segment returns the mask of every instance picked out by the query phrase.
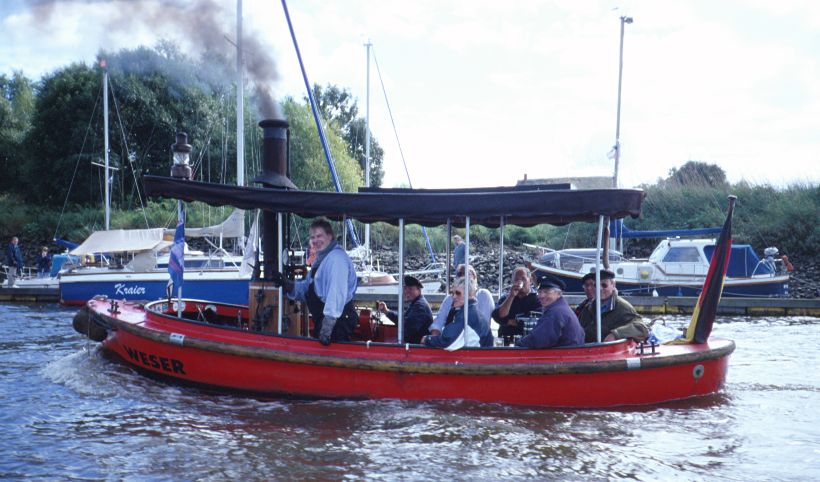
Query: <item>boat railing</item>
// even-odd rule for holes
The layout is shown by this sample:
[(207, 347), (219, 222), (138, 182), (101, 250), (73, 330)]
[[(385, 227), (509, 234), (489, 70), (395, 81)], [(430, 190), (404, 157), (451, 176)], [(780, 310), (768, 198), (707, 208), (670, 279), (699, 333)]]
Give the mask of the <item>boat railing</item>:
[[(780, 272), (785, 271), (785, 267), (780, 259), (761, 259), (755, 266), (750, 276), (750, 277), (759, 276), (768, 276), (772, 277), (777, 276)], [(758, 269), (762, 266), (766, 267), (771, 271), (769, 272), (758, 273)], [(780, 267), (776, 264), (779, 262), (781, 263)]]

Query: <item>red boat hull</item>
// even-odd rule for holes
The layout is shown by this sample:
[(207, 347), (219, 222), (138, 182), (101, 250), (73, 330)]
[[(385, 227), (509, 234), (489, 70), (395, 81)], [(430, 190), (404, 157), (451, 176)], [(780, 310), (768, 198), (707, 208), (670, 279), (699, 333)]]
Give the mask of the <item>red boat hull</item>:
[[(451, 352), (416, 345), (404, 346), (358, 342), (333, 344), (326, 348), (313, 339), (272, 335), (216, 326), (156, 312), (157, 302), (145, 308), (138, 304), (121, 303), (118, 313), (111, 313), (109, 300), (93, 299), (85, 307), (90, 317), (109, 331), (102, 345), (136, 368), (187, 383), (259, 394), (314, 398), (341, 398), (364, 399), (389, 398), (414, 400), (461, 399), (522, 405), (587, 408), (654, 404), (716, 393), (724, 384), (734, 343), (727, 340), (710, 339), (706, 344), (659, 346), (655, 354), (641, 354), (634, 342), (626, 341), (569, 348), (538, 350), (511, 348), (467, 348)], [(220, 314), (242, 317), (244, 307), (219, 305)]]

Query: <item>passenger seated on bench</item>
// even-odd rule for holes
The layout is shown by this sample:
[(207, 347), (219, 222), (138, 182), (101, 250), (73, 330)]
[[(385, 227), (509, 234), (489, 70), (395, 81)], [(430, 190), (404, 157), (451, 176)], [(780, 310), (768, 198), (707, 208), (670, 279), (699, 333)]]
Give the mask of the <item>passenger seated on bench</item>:
[[(475, 300), (478, 315), (483, 331), (485, 327), (490, 331), (490, 325), (491, 315), (495, 305), (492, 294), (488, 289), (479, 288), (476, 292), (476, 300)], [(453, 299), (451, 294), (448, 294), (441, 303), (439, 310), (430, 328), (430, 335), (436, 335), (441, 334), (452, 305)], [(456, 277), (460, 278), (464, 276), (464, 264), (459, 264), (456, 270)], [(477, 277), (473, 266), (469, 267), (470, 278), (474, 284)]]
[(515, 335), (523, 335), (524, 323), (516, 318), (520, 315), (529, 316), (532, 311), (541, 312), (541, 305), (535, 292), (531, 290), (530, 272), (528, 268), (521, 266), (514, 269), (512, 274), (511, 285), (508, 292), (499, 299), (497, 306), (492, 313), (492, 318), (499, 324), (498, 337), (505, 337), (505, 344), (510, 343)]
[[(608, 270), (600, 270), (601, 290), (601, 330), (603, 341), (610, 341), (627, 338), (643, 341), (649, 336), (649, 330), (631, 304), (618, 296), (615, 281), (615, 274)], [(585, 332), (585, 339), (587, 343), (593, 343), (597, 341), (596, 305), (593, 299), (580, 311), (579, 320)]]
[(528, 348), (545, 348), (580, 345), (584, 344), (584, 332), (574, 313), (562, 296), (562, 291), (565, 286), (562, 281), (548, 274), (540, 278), (537, 294), (539, 301), (543, 308), (543, 313), (531, 333), (516, 341), (516, 346)]
[[(465, 281), (465, 278), (458, 278), (453, 285), (452, 298), (452, 307), (447, 314), (444, 328), (439, 335), (427, 335), (421, 339), (421, 343), (431, 347), (447, 348), (463, 334), (465, 347), (490, 347), (493, 343), (493, 337), (488, 325), (484, 326), (480, 323), (477, 311), (477, 302), (475, 298), (476, 288), (475, 280)], [(464, 308), (465, 293), (469, 299), (467, 314), (467, 328), (465, 331), (464, 324), (465, 312)]]
[[(404, 303), (404, 315), (403, 319), (404, 327), (404, 342), (409, 343), (418, 344), (423, 336), (428, 332), (428, 329), (433, 320), (432, 311), (426, 299), (422, 294), (422, 284), (417, 278), (408, 275), (404, 277), (403, 295)], [(394, 322), (398, 322), (398, 313), (392, 310), (388, 310), (387, 305), (382, 301), (378, 301), (378, 310), (385, 313), (388, 318)]]

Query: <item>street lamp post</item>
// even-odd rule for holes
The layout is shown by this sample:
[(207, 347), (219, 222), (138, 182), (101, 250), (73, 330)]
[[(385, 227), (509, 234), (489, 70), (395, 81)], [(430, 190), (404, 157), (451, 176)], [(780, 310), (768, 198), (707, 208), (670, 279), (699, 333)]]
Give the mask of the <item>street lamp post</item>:
[(616, 136), (614, 148), (614, 165), (613, 188), (618, 188), (618, 176), (620, 153), (620, 125), (621, 103), (621, 90), (623, 66), (623, 52), (624, 30), (624, 25), (633, 23), (633, 17), (621, 16), (620, 19), (621, 23), (620, 34), (619, 68), (618, 81), (617, 107), (616, 130)]

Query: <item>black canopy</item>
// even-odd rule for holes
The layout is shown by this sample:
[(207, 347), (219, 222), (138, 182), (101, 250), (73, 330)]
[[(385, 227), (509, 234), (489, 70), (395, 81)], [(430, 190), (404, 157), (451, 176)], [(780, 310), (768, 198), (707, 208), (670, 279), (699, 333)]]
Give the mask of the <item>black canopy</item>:
[(523, 191), (512, 188), (508, 191), (491, 188), (486, 190), (416, 191), (344, 193), (289, 190), (253, 187), (243, 187), (183, 180), (156, 176), (144, 176), (146, 194), (190, 201), (199, 201), (216, 206), (229, 205), (245, 209), (261, 209), (275, 212), (292, 213), (304, 217), (322, 216), (339, 221), (345, 216), (364, 222), (384, 222), (396, 225), (399, 219), (404, 219), (405, 223), (432, 226), (446, 224), (449, 218), (455, 225), (464, 225), (467, 215), (471, 223), (494, 227), (498, 226), (502, 216), (505, 223), (526, 226), (545, 224), (559, 225), (577, 221), (594, 222), (601, 215), (613, 218), (638, 217), (645, 192), (634, 189), (554, 190)]

